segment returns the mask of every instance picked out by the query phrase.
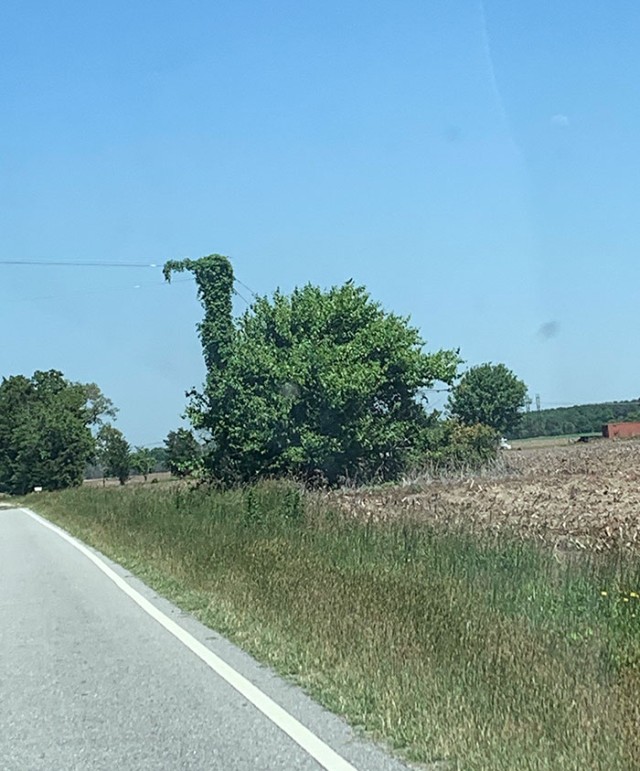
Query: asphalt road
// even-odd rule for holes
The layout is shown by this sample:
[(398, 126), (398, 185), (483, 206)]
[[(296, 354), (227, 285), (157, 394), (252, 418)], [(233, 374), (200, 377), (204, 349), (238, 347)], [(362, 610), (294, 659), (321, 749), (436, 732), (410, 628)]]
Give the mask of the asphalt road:
[(119, 566), (98, 555), (107, 573), (69, 542), (21, 510), (0, 510), (0, 771), (105, 769), (127, 771), (142, 769), (219, 769), (224, 771), (326, 768), (330, 771), (398, 771), (408, 768), (373, 744), (356, 736), (344, 723), (206, 627), (161, 598)]

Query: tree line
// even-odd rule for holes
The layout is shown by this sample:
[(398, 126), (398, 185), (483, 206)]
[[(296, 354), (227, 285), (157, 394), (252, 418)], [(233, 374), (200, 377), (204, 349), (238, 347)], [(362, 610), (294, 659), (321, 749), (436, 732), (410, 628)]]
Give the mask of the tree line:
[(516, 439), (540, 436), (557, 436), (569, 434), (579, 434), (600, 433), (603, 425), (610, 422), (621, 422), (640, 421), (640, 399), (616, 402), (607, 402), (554, 408), (525, 412), (520, 421), (509, 434), (510, 438)]
[(163, 448), (132, 448), (122, 433), (109, 422), (116, 417), (116, 408), (94, 383), (85, 384), (68, 381), (58, 370), (35, 371), (32, 377), (20, 375), (4, 378), (0, 384), (0, 492), (22, 495), (39, 487), (50, 491), (81, 484), (91, 467), (101, 475), (117, 477), (123, 485), (133, 470), (146, 476), (160, 465), (179, 476), (189, 474), (201, 449), (192, 432), (186, 429), (170, 432)]
[[(193, 428), (171, 432), (165, 441), (164, 460), (172, 472), (229, 485), (275, 476), (294, 477), (314, 485), (393, 480), (424, 465), (481, 464), (496, 456), (499, 436), (516, 431), (527, 400), (527, 386), (503, 364), (488, 363), (463, 371), (459, 349), (428, 351), (419, 331), (407, 319), (386, 310), (364, 288), (350, 281), (327, 290), (308, 284), (287, 294), (277, 291), (270, 297), (258, 297), (238, 319), (233, 316), (234, 273), (228, 257), (215, 254), (197, 260), (169, 261), (163, 269), (167, 282), (175, 271), (192, 272), (205, 316), (198, 326), (207, 373), (202, 389), (190, 389), (185, 413)], [(120, 430), (111, 423), (117, 411), (95, 384), (71, 383), (58, 370), (5, 378), (0, 385), (0, 492), (24, 493), (38, 485), (50, 490), (81, 483), (88, 465), (125, 483), (133, 469), (146, 476), (163, 460), (150, 448), (132, 448)], [(429, 409), (428, 392), (436, 385), (451, 391), (445, 411)]]

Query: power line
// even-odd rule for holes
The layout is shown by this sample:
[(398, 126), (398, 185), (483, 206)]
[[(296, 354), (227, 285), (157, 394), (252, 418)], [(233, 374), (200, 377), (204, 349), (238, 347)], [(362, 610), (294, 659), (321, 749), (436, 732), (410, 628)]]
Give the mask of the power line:
[(234, 294), (241, 298), (248, 306), (251, 306), (251, 304), (238, 290), (234, 289)]
[[(53, 261), (37, 260), (0, 260), (0, 266), (52, 267), (97, 267), (110, 268), (114, 267), (121, 268), (160, 268), (157, 263), (145, 263), (85, 261), (73, 260), (65, 261), (57, 260)], [(84, 290), (68, 293), (77, 295), (96, 294), (125, 290), (130, 287), (119, 287), (105, 290)], [(44, 296), (9, 300), (9, 302), (29, 302), (55, 300), (61, 296)], [(254, 299), (258, 299), (258, 294), (251, 289), (246, 283), (235, 277), (234, 281), (248, 291)], [(252, 303), (240, 292), (234, 288), (234, 293), (250, 307)], [(163, 285), (159, 283), (139, 285), (132, 287), (137, 289), (150, 286), (158, 286)], [(195, 280), (191, 278), (184, 278), (175, 280), (171, 283), (177, 283)]]
[[(99, 295), (122, 292), (124, 291), (154, 288), (169, 286), (164, 282), (154, 282), (132, 285), (113, 287), (106, 289), (86, 289), (74, 291), (68, 291), (63, 294), (53, 295), (43, 295), (34, 297), (18, 298), (11, 297), (3, 301), (3, 304), (16, 304), (36, 302), (53, 301), (64, 299), (68, 297)], [(171, 283), (194, 283), (194, 278), (178, 278)]]
[[(135, 268), (160, 268), (161, 266), (156, 263), (144, 263), (105, 261), (56, 260), (52, 261), (44, 260), (34, 260), (14, 259), (12, 260), (0, 259), (0, 265), (9, 266), (53, 267), (112, 267)], [(234, 277), (234, 281), (239, 284), (251, 294), (254, 298), (258, 299), (258, 294), (245, 283), (236, 277)]]
[(249, 286), (237, 278), (234, 278), (234, 281), (239, 284), (250, 292), (252, 296), (256, 299), (258, 299), (258, 294), (252, 290)]
[(160, 264), (152, 263), (111, 262), (107, 261), (103, 262), (97, 261), (56, 261), (34, 260), (0, 260), (0, 265), (24, 266), (53, 267), (113, 267), (136, 268), (159, 268)]

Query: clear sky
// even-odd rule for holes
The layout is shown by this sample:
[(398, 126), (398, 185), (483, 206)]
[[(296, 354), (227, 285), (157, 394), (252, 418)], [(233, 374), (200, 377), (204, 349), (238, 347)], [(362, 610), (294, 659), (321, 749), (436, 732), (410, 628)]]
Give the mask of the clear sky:
[[(431, 348), (458, 347), (467, 363), (506, 362), (547, 405), (640, 397), (640, 357), (634, 352), (640, 317), (639, 200), (640, 190), (640, 6), (633, 2), (518, 3), (511, 0), (350, 0), (84, 1), (4, 0), (0, 6), (0, 261), (20, 260), (154, 263), (217, 252), (231, 256), (237, 276), (258, 294), (313, 281), (326, 287), (353, 278), (390, 310), (411, 316)], [(185, 390), (203, 381), (203, 364), (195, 329), (200, 312), (190, 280), (164, 286), (159, 269), (0, 265), (0, 376), (56, 367), (72, 380), (95, 381), (120, 409), (118, 424), (134, 444), (156, 443), (180, 423)]]

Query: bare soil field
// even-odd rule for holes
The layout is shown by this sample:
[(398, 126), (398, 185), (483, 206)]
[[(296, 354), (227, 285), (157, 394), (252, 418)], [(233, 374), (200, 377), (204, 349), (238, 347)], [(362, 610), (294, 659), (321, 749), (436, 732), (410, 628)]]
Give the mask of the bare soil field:
[[(132, 475), (127, 482), (127, 485), (134, 485), (154, 483), (166, 483), (172, 479), (170, 472), (158, 472), (149, 474), (146, 481), (142, 475)], [(108, 486), (111, 487), (120, 485), (118, 478), (110, 477), (103, 480), (103, 478), (85, 479), (83, 483), (85, 486), (96, 487)]]
[[(513, 449), (522, 450), (536, 448), (544, 448), (573, 445), (582, 434), (572, 434), (570, 435), (535, 437), (532, 438), (511, 440), (509, 443)], [(591, 434), (586, 434), (593, 441), (601, 438), (601, 435)]]
[(617, 441), (603, 440), (585, 444), (568, 444), (556, 446), (536, 446), (503, 452), (497, 468), (490, 474), (453, 479), (425, 479), (401, 486), (330, 492), (324, 497), (350, 516), (375, 521), (388, 520), (427, 521), (436, 525), (494, 531), (509, 531), (519, 536), (548, 543), (559, 551), (574, 550), (601, 551), (620, 548), (640, 553), (640, 440)]

